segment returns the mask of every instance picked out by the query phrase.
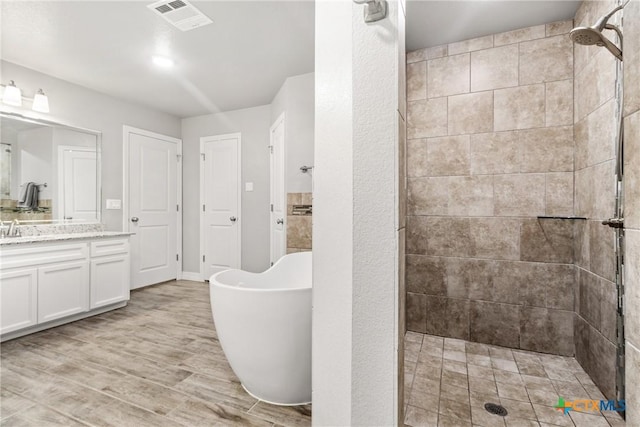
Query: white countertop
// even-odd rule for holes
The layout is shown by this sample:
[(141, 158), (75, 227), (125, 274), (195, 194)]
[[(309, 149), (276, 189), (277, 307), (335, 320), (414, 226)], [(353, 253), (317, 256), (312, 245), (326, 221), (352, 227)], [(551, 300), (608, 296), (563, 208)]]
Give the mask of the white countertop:
[(124, 236), (129, 236), (136, 233), (127, 232), (105, 231), (92, 231), (94, 232), (72, 233), (51, 234), (31, 236), (15, 237), (10, 237), (0, 238), (0, 246), (4, 246), (22, 244), (56, 241), (79, 240), (85, 239), (106, 238)]

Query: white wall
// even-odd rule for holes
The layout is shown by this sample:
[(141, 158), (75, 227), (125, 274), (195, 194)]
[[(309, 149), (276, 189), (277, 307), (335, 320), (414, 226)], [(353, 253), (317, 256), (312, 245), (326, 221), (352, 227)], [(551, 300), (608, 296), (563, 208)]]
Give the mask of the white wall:
[(389, 2), (389, 17), (373, 24), (363, 23), (363, 6), (346, 2), (316, 1), (316, 106), (314, 212), (313, 371), (313, 425), (396, 425), (398, 417), (397, 383), (398, 303), (398, 213), (397, 190), (399, 62), (398, 45), (398, 1)]
[[(38, 88), (43, 88), (49, 99), (51, 112), (47, 114), (32, 112), (29, 105), (19, 108), (2, 105), (2, 110), (14, 112), (102, 132), (102, 206), (105, 199), (122, 199), (123, 175), (122, 166), (123, 162), (122, 143), (123, 125), (128, 125), (179, 138), (180, 134), (180, 118), (121, 100), (110, 96), (3, 60), (0, 66), (1, 81), (15, 80), (17, 86), (23, 89), (23, 95), (31, 98)], [(103, 210), (102, 209), (102, 220), (109, 230), (122, 230), (122, 210)]]
[(287, 78), (271, 104), (271, 123), (273, 124), (280, 114), (285, 113), (285, 187), (287, 192), (312, 192), (312, 173), (301, 173), (300, 166), (312, 166), (314, 157), (314, 90), (314, 72)]
[[(183, 200), (184, 204), (183, 221), (183, 255), (184, 259), (183, 270), (189, 272), (200, 272), (199, 250), (200, 246), (199, 215), (199, 166), (200, 137), (240, 132), (242, 139), (242, 210), (241, 214), (242, 232), (242, 269), (259, 273), (269, 267), (269, 149), (270, 105), (252, 108), (182, 119), (183, 157)], [(254, 192), (243, 191), (245, 182), (254, 182)]]

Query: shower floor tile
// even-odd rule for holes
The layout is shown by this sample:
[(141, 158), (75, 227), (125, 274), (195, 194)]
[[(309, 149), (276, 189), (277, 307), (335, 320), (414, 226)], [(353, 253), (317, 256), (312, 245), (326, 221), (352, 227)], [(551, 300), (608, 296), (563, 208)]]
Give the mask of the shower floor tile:
[[(567, 415), (554, 407), (561, 396), (566, 401), (594, 398), (588, 390), (598, 389), (574, 358), (511, 349), (411, 332), (407, 332), (405, 339), (405, 426), (419, 427), (466, 426), (499, 427), (532, 426), (536, 427), (563, 426), (575, 427), (624, 426), (624, 421), (616, 412), (582, 412), (572, 411)], [(484, 407), (487, 402), (503, 406), (509, 412), (505, 417), (489, 413)]]
[[(42, 427), (52, 425), (79, 426), (149, 427), (168, 426), (311, 426), (311, 405), (291, 407), (278, 407), (259, 402), (245, 392), (228, 364), (218, 341), (211, 314), (208, 284), (186, 281), (172, 281), (132, 292), (129, 304), (123, 308), (6, 342), (1, 344), (0, 399), (0, 426), (25, 426)], [(421, 419), (417, 411), (414, 418)]]

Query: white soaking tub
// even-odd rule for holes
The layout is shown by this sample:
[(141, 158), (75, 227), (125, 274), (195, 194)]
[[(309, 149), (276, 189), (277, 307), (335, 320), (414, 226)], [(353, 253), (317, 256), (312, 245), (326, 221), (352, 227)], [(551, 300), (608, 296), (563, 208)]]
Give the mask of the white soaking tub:
[(238, 270), (227, 270), (212, 275), (210, 279), (210, 296), (214, 322), (221, 346), (233, 370), (248, 393), (259, 400), (278, 405), (298, 405), (311, 403), (311, 316), (312, 264), (311, 251), (285, 255), (265, 272), (259, 274)]

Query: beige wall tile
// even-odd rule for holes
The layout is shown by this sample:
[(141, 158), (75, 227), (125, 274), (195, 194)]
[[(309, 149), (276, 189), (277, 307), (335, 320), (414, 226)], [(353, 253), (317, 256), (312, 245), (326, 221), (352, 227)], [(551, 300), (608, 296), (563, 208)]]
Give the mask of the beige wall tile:
[(515, 174), (513, 175), (503, 175), (495, 176), (494, 181), (494, 190), (495, 216), (531, 216), (544, 215), (545, 211), (545, 174)]
[(471, 174), (502, 174), (519, 172), (521, 167), (521, 156), (517, 130), (504, 132), (473, 134), (470, 138), (471, 166)]
[(634, 112), (640, 110), (640, 71), (640, 31), (640, 2), (637, 0), (633, 0), (623, 9), (624, 17), (624, 50), (623, 54), (624, 58), (623, 64), (624, 68), (624, 112), (625, 116)]
[(593, 217), (594, 205), (593, 172), (593, 167), (575, 171), (575, 194), (574, 198), (575, 202), (575, 215), (589, 218)]
[(573, 171), (573, 153), (574, 149), (573, 136), (573, 126), (566, 126), (564, 127), (558, 127), (531, 129), (518, 132), (522, 161), (521, 172), (564, 172)]
[(544, 308), (537, 308), (523, 307), (521, 315), (521, 326), (520, 348), (533, 351), (556, 354), (567, 356), (573, 356), (574, 351), (573, 336), (574, 331), (573, 326), (573, 319), (574, 313), (571, 311), (552, 310)]
[(427, 61), (427, 91), (429, 98), (433, 98), (470, 92), (469, 91), (470, 57), (468, 53), (464, 54), (444, 57)]
[(407, 132), (408, 138), (412, 139), (428, 137), (443, 136), (447, 134), (447, 98), (437, 98), (435, 99), (408, 102), (407, 109), (408, 109)]
[(428, 254), (435, 256), (445, 256), (468, 257), (474, 254), (474, 250), (470, 233), (470, 223), (468, 218), (443, 217), (427, 217)]
[(448, 55), (448, 50), (447, 45), (439, 45), (441, 46), (436, 46), (429, 48), (426, 49), (426, 55), (427, 59), (433, 59), (442, 57)]
[(521, 85), (568, 79), (573, 77), (573, 42), (565, 35), (561, 35), (552, 37), (520, 43), (520, 63), (519, 76)]
[[(406, 224), (407, 188), (406, 154), (407, 149), (406, 130), (406, 124), (400, 113), (398, 116), (398, 178), (397, 186), (399, 207), (398, 228), (404, 228)], [(311, 200), (311, 193), (303, 193), (309, 195), (309, 200)], [(303, 194), (303, 201), (305, 198)]]
[[(473, 246), (475, 249), (475, 256), (479, 258), (498, 259), (505, 259), (518, 260), (520, 257), (520, 220), (515, 219), (495, 218), (472, 218), (470, 222), (471, 238)], [(514, 295), (518, 291), (514, 289)]]
[(427, 139), (427, 169), (429, 176), (460, 175), (468, 175), (470, 170), (470, 137), (466, 135), (454, 136)]
[(426, 295), (411, 293), (407, 293), (406, 309), (407, 313), (406, 312), (407, 329), (410, 331), (425, 333), (426, 331), (426, 316), (427, 312), (426, 305)]
[(574, 182), (573, 172), (558, 172), (556, 173), (550, 173), (546, 174), (546, 181), (545, 214), (552, 216), (572, 216), (574, 211), (573, 206)]
[(454, 216), (492, 216), (494, 211), (493, 194), (493, 176), (488, 176), (449, 177), (448, 206), (448, 214)]
[(545, 87), (546, 101), (546, 106), (545, 110), (546, 118), (546, 126), (556, 126), (569, 125), (573, 124), (573, 79), (564, 80), (546, 83)]
[(593, 187), (593, 208), (591, 217), (594, 219), (606, 219), (611, 217), (614, 211), (615, 201), (615, 161), (611, 160), (596, 165), (590, 168), (588, 168), (593, 170), (593, 180), (591, 184)]
[(518, 86), (518, 45), (511, 45), (507, 46), (471, 52), (471, 91), (473, 92), (501, 88)]
[(573, 226), (572, 221), (565, 220), (543, 219), (524, 219), (522, 222), (520, 240), (520, 259), (524, 261), (560, 263), (567, 264), (573, 263)]
[(569, 33), (573, 27), (573, 20), (566, 20), (562, 21), (558, 21), (546, 24), (546, 37), (557, 36), (555, 35), (565, 34)]
[(544, 84), (538, 84), (536, 85), (523, 86), (515, 88), (501, 89), (495, 91), (494, 110), (495, 130), (499, 131), (503, 130), (524, 129), (539, 127), (543, 127), (545, 122), (545, 89)]
[(448, 177), (434, 177), (432, 178), (410, 178), (408, 181), (408, 190), (407, 209), (409, 215), (447, 215), (448, 211), (449, 196), (448, 191)]
[(423, 100), (427, 98), (426, 71), (426, 61), (407, 64), (407, 101)]
[(615, 281), (615, 259), (614, 255), (615, 241), (615, 233), (613, 229), (604, 225), (599, 221), (588, 221), (589, 225), (589, 239), (590, 261), (590, 271), (610, 281)]
[(470, 307), (470, 340), (477, 342), (514, 348), (519, 346), (520, 313), (521, 307), (517, 305), (478, 301), (472, 301)]
[(586, 150), (586, 162), (585, 166), (591, 166), (615, 158), (616, 142), (616, 124), (617, 120), (615, 114), (616, 102), (614, 98), (602, 105), (586, 117), (586, 126), (585, 131), (575, 135), (586, 139), (586, 147), (583, 148), (583, 144), (577, 142), (576, 146)]
[(407, 255), (406, 261), (406, 283), (408, 292), (420, 293), (430, 295), (446, 295), (447, 278), (446, 271), (446, 258), (433, 257), (418, 255)]
[(412, 63), (423, 61), (427, 60), (427, 49), (420, 49), (413, 51), (409, 52), (406, 54), (406, 58), (407, 64)]
[(312, 216), (295, 216), (291, 215), (287, 217), (287, 248), (312, 248)]
[(427, 167), (427, 140), (424, 139), (407, 140), (407, 151), (406, 155), (407, 159), (407, 177), (421, 177), (428, 176), (429, 173)]
[(635, 342), (631, 342), (632, 345), (628, 345), (625, 356), (626, 356), (626, 360), (625, 365), (627, 368), (625, 372), (626, 394), (626, 413), (627, 425), (631, 425), (640, 421), (640, 367), (640, 344), (636, 344)]
[(545, 37), (545, 25), (540, 25), (536, 26), (530, 27), (497, 34), (494, 37), (494, 45), (499, 46), (522, 42), (535, 39), (540, 39)]
[(493, 35), (487, 36), (471, 39), (466, 40), (449, 44), (448, 47), (448, 55), (454, 55), (469, 52), (477, 50), (490, 48), (493, 47)]
[(640, 229), (640, 111), (639, 111), (625, 118), (624, 125), (625, 145), (624, 162), (625, 220), (626, 227)]
[[(625, 324), (626, 339), (632, 342), (640, 347), (640, 263), (636, 262), (629, 262), (625, 264), (625, 277), (626, 281), (625, 288), (625, 302), (626, 310), (625, 314), (626, 326)], [(627, 230), (625, 237), (625, 258), (628, 260), (640, 260), (640, 231), (636, 230)]]
[(494, 110), (493, 106), (494, 100), (492, 91), (475, 93), (448, 97), (448, 118), (449, 116), (448, 129), (449, 135), (477, 133), (489, 132), (493, 131), (493, 118)]
[(615, 90), (615, 63), (616, 59), (605, 49), (600, 49), (586, 65), (582, 70), (578, 69), (575, 76), (574, 99), (574, 121), (578, 121), (614, 96)]
[[(578, 9), (574, 18), (574, 27), (594, 25), (599, 18), (612, 10), (617, 4), (616, 0), (596, 0), (594, 1), (583, 1)], [(603, 50), (602, 48), (594, 45), (590, 46), (581, 45), (576, 47), (575, 52), (575, 62), (576, 72), (580, 71), (593, 56)]]
[(407, 218), (406, 237), (407, 240), (406, 245), (406, 250), (407, 254), (412, 254), (427, 255), (428, 247), (428, 217), (422, 216), (410, 216)]

